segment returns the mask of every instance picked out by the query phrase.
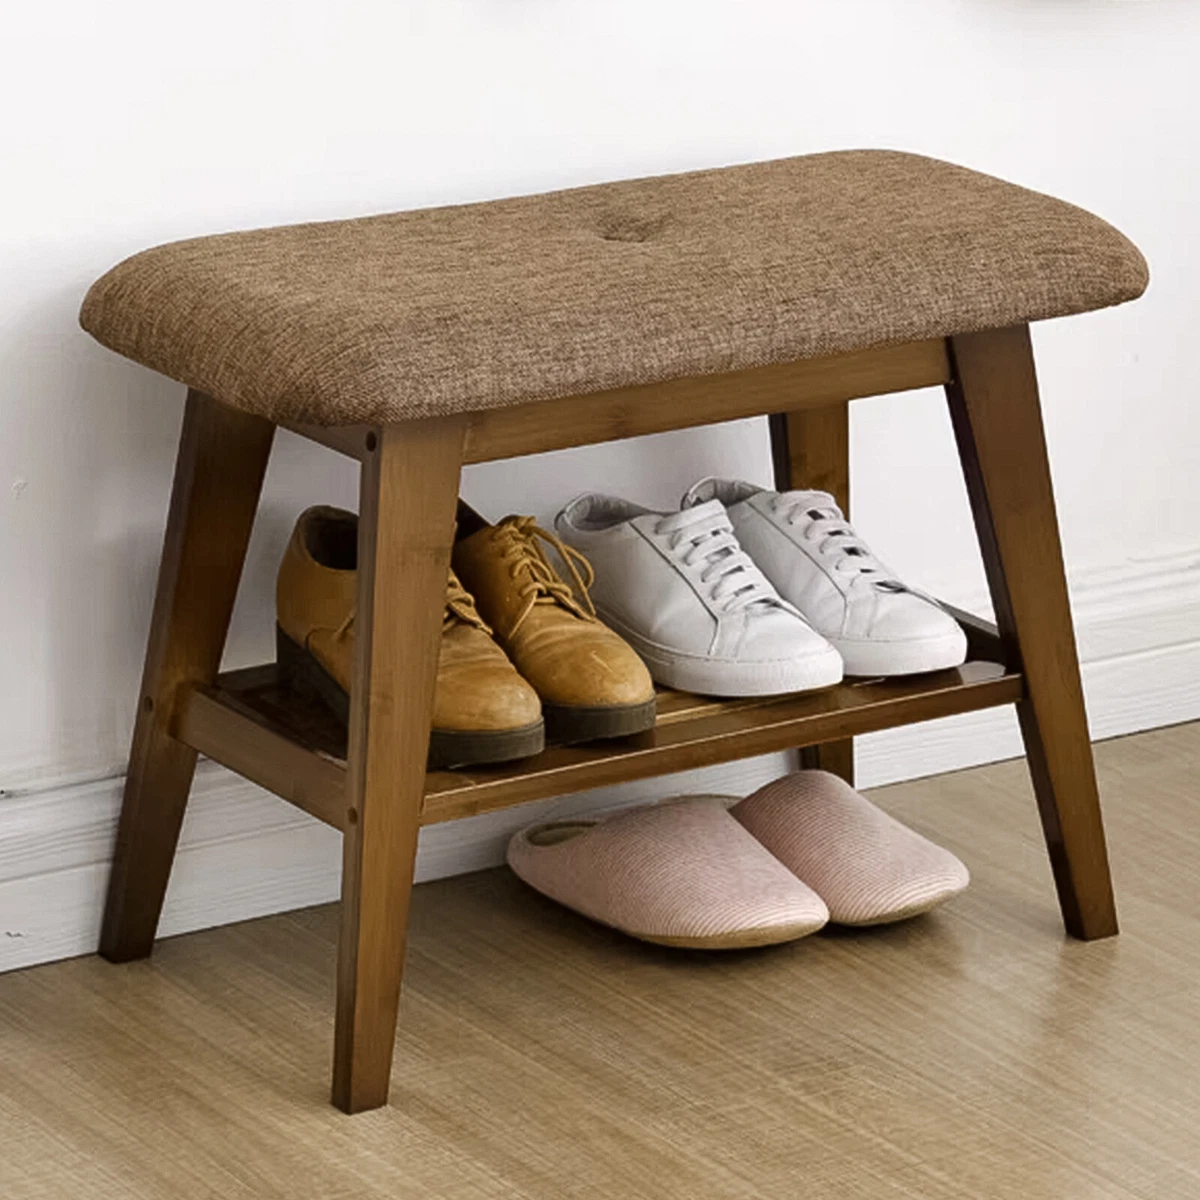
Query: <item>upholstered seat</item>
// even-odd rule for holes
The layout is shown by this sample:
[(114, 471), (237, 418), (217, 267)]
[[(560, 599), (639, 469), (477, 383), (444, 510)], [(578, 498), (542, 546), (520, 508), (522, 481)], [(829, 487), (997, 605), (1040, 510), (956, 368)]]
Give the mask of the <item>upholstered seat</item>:
[(1061, 201), (940, 161), (888, 151), (850, 151), (595, 186), (491, 202), (199, 238), (154, 248), (121, 263), (92, 286), (81, 311), (81, 324), (106, 346), (207, 394), (272, 419), (332, 425), (471, 411), (1018, 324), (1112, 305), (1137, 297), (1148, 283), (1145, 262), (1131, 242), (1099, 218)]

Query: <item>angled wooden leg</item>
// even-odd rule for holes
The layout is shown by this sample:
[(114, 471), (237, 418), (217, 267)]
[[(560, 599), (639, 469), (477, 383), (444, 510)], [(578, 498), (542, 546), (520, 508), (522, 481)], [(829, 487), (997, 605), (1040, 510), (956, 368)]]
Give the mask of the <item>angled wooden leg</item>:
[(100, 953), (114, 963), (144, 957), (151, 952), (194, 770), (197, 752), (170, 736), (176, 694), (182, 684), (210, 681), (218, 671), (274, 431), (271, 422), (228, 407), (193, 391), (188, 394), (128, 771), (101, 934)]
[(1028, 329), (1022, 326), (953, 338), (950, 345), (955, 377), (946, 389), (1001, 635), (1009, 661), (1021, 664), (1028, 696), (1018, 706), (1018, 714), (1065, 925), (1070, 934), (1087, 940), (1116, 934), (1117, 921), (1042, 424), (1034, 364)]
[(432, 420), (381, 429), (362, 465), (355, 662), (349, 735), (347, 823), (344, 838), (333, 1103), (348, 1114), (381, 1106), (387, 1101), (440, 640), (465, 428), (459, 420)]
[[(846, 402), (828, 406), (772, 415), (769, 419), (776, 489), (782, 491), (794, 488), (822, 490), (832, 494), (847, 517), (850, 513), (849, 452), (849, 407)], [(854, 750), (852, 737), (802, 748), (800, 752), (801, 766), (807, 769), (822, 769), (838, 775), (852, 785), (854, 781)]]

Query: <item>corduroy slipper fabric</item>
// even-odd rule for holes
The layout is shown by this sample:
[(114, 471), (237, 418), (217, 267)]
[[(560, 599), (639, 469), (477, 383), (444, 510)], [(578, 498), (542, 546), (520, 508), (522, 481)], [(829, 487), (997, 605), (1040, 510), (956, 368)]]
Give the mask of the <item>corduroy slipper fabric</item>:
[(965, 889), (969, 882), (968, 869), (955, 855), (920, 835), (878, 808), (838, 777), (825, 771), (796, 771), (763, 787), (730, 809), (731, 816), (825, 901), (833, 923), (853, 926), (882, 924), (926, 912)]
[(728, 798), (690, 797), (617, 813), (607, 818), (542, 823), (519, 832), (510, 841), (507, 860), (516, 874), (530, 886), (581, 914), (640, 939), (670, 946), (717, 950), (760, 946), (793, 940), (818, 930), (829, 917), (823, 901), (728, 815)]
[(107, 347), (219, 400), (272, 419), (330, 425), (394, 421), (495, 408), (996, 328), (1105, 307), (1138, 297), (1147, 285), (1147, 267), (1136, 247), (1105, 221), (1067, 203), (964, 168), (913, 154), (863, 149), (798, 157), (473, 204), (202, 237), (149, 249), (118, 264), (90, 288), (79, 316), (83, 327)]

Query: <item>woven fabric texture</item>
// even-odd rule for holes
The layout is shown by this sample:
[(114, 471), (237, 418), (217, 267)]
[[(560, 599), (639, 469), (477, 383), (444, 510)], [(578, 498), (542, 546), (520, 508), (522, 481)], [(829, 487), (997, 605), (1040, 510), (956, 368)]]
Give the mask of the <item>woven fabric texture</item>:
[(1106, 307), (1137, 297), (1147, 285), (1147, 267), (1136, 247), (1103, 220), (1063, 202), (941, 161), (892, 151), (846, 151), (589, 187), (498, 201), (206, 237), (161, 246), (128, 258), (92, 285), (80, 321), (103, 345), (223, 401), (275, 419), (335, 424), (384, 422), (487, 409), (1010, 325)]
[(757, 840), (825, 900), (834, 924), (871, 925), (903, 919), (929, 910), (962, 891), (969, 883), (969, 871), (955, 855), (900, 823), (833, 774), (804, 769), (771, 782), (734, 806), (730, 812)]
[[(521, 879), (547, 896), (595, 920), (647, 940), (716, 948), (770, 944), (803, 936), (823, 926), (829, 914), (819, 897), (762, 847), (727, 811), (727, 799), (695, 796), (622, 812), (604, 819), (538, 825), (517, 833), (508, 844), (508, 863)], [(540, 839), (558, 829), (562, 839), (539, 845)]]

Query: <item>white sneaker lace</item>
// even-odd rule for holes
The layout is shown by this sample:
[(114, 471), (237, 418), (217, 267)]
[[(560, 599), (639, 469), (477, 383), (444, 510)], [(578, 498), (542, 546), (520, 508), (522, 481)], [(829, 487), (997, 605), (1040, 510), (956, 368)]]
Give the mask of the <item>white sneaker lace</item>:
[(816, 544), (816, 552), (836, 574), (849, 577), (848, 586), (871, 586), (878, 590), (895, 592), (909, 590), (873, 553), (845, 518), (833, 497), (821, 491), (790, 491), (779, 494), (772, 503), (772, 511), (789, 525), (795, 527), (805, 523), (802, 532), (803, 540)]
[(668, 538), (668, 547), (685, 566), (692, 567), (704, 563), (698, 581), (708, 588), (707, 598), (721, 613), (736, 613), (754, 605), (788, 608), (737, 541), (729, 518), (722, 504), (714, 500), (661, 518), (655, 526), (655, 533)]

